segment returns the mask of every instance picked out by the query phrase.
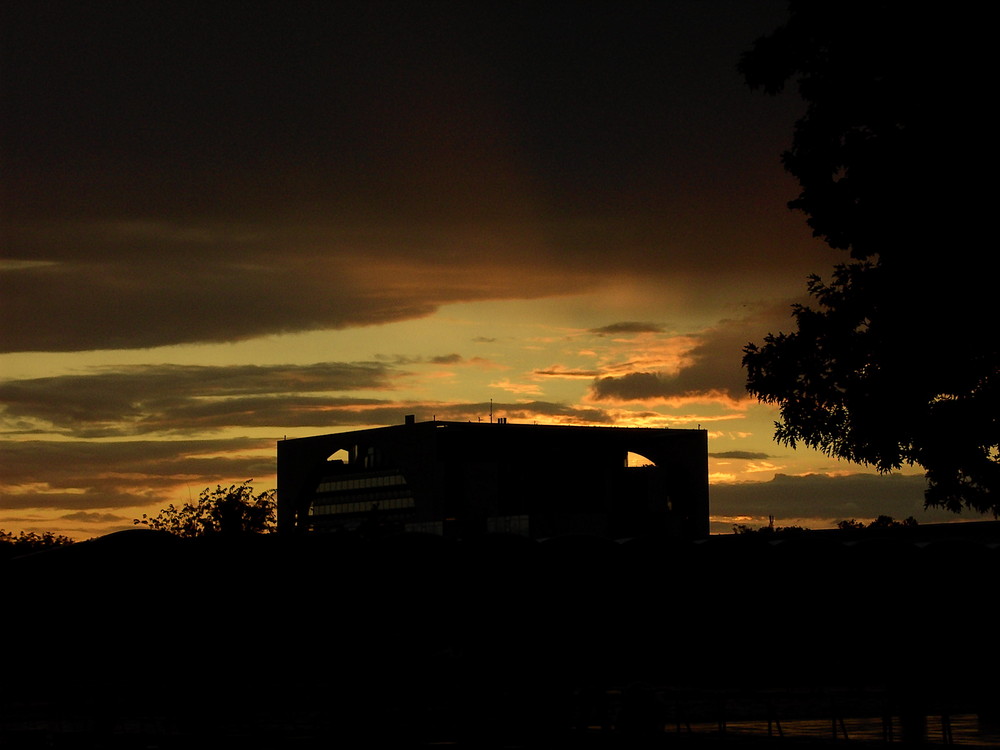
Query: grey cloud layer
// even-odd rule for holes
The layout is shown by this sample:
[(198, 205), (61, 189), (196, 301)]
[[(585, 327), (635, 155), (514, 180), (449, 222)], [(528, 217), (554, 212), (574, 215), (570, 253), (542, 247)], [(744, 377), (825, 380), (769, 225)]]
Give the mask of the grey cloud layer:
[[(425, 316), (445, 304), (464, 301), (534, 298), (583, 292), (599, 288), (611, 275), (661, 278), (666, 295), (682, 292), (693, 308), (746, 275), (781, 277), (790, 284), (803, 278), (810, 264), (800, 242), (786, 236), (784, 245), (801, 250), (793, 263), (773, 257), (781, 238), (769, 230), (753, 234), (730, 218), (703, 231), (680, 229), (692, 219), (684, 216), (670, 226), (651, 225), (648, 219), (607, 218), (582, 228), (565, 221), (531, 225), (518, 221), (476, 226), (443, 226), (431, 231), (416, 224), (391, 230), (314, 224), (307, 227), (280, 223), (268, 226), (201, 229), (192, 221), (187, 238), (182, 227), (158, 222), (112, 236), (104, 225), (76, 225), (63, 229), (57, 219), (46, 219), (47, 231), (38, 235), (12, 226), (5, 254), (15, 262), (0, 266), (0, 312), (6, 328), (0, 351), (61, 351), (147, 347), (190, 342), (239, 340), (267, 334), (379, 324)], [(598, 332), (609, 335), (654, 330), (642, 323), (626, 323)], [(714, 253), (720, 265), (705, 266), (705, 253)], [(746, 253), (747, 245), (759, 247), (760, 254)]]
[[(421, 418), (474, 419), (488, 413), (488, 404), (425, 403), (335, 395), (339, 391), (391, 390), (393, 379), (403, 371), (379, 363), (325, 363), (300, 366), (137, 366), (119, 369), (105, 369), (89, 374), (0, 382), (0, 401), (8, 435), (48, 432), (76, 438), (107, 438), (136, 436), (202, 434), (230, 427), (289, 429), (300, 427), (329, 428), (402, 422), (404, 415), (419, 410)], [(600, 409), (574, 407), (548, 402), (494, 404), (514, 418), (562, 417), (576, 421), (606, 422), (610, 420)], [(429, 364), (461, 361), (454, 354), (426, 359)]]
[(85, 374), (0, 382), (0, 401), (9, 432), (19, 429), (45, 429), (77, 437), (104, 437), (138, 435), (163, 432), (190, 433), (230, 426), (296, 425), (307, 414), (315, 415), (330, 407), (357, 406), (376, 402), (370, 399), (321, 395), (327, 393), (354, 390), (383, 390), (391, 388), (392, 378), (400, 372), (380, 363), (323, 363), (299, 366), (237, 366), (221, 367), (166, 365), (108, 368)]
[(869, 518), (881, 513), (901, 520), (913, 515), (920, 523), (954, 521), (956, 516), (946, 511), (924, 509), (924, 494), (927, 484), (924, 476), (905, 475), (885, 476), (858, 473), (844, 476), (807, 475), (803, 476), (776, 475), (770, 482), (714, 484), (711, 493), (711, 513), (716, 516), (755, 516), (762, 519), (774, 514), (776, 525), (782, 525), (782, 519), (820, 518), (827, 519), (832, 523), (840, 520)]
[(632, 321), (625, 321), (611, 324), (589, 330), (592, 333), (598, 335), (612, 335), (642, 333), (657, 333), (663, 331), (663, 327), (655, 323)]
[[(235, 477), (251, 478), (271, 476), (274, 472), (273, 441), (236, 439), (232, 440), (154, 441), (103, 442), (97, 441), (29, 441), (5, 442), (0, 453), (0, 472), (7, 489), (0, 498), (4, 510), (19, 508), (53, 508), (79, 511), (92, 509), (125, 508), (160, 502), (184, 482), (194, 482), (196, 493), (205, 477)], [(264, 456), (252, 454), (263, 449), (269, 450)]]
[[(551, 293), (555, 279), (540, 269), (536, 278), (513, 285), (510, 274), (459, 261), (447, 264), (415, 257), (396, 261), (372, 249), (319, 256), (277, 246), (265, 257), (248, 256), (240, 260), (213, 257), (213, 248), (206, 248), (206, 257), (197, 260), (173, 255), (152, 238), (135, 246), (135, 258), (116, 258), (97, 262), (82, 258), (0, 271), (0, 312), (5, 324), (2, 351), (61, 351), (138, 348), (205, 341), (235, 341), (268, 334), (371, 325), (425, 316), (444, 303), (501, 297), (531, 297)], [(572, 279), (562, 278), (563, 290), (574, 289)]]
[(750, 461), (771, 458), (770, 454), (761, 452), (745, 451), (737, 451), (712, 452), (708, 455), (713, 458), (739, 460), (746, 460)]

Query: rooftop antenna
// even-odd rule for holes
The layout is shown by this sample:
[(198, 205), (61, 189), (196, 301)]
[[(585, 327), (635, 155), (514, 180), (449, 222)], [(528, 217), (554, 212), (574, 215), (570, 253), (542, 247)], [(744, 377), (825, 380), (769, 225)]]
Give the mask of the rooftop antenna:
[(491, 397), (490, 402), (489, 419), (491, 424), (493, 421), (493, 401)]

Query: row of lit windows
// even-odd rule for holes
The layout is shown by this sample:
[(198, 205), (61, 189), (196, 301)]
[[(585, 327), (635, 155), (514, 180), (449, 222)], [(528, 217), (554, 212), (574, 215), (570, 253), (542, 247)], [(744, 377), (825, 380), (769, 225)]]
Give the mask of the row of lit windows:
[(341, 479), (324, 479), (317, 488), (318, 493), (336, 492), (341, 491), (380, 487), (405, 485), (405, 479), (400, 473), (366, 476), (358, 476)]
[(313, 506), (326, 505), (337, 505), (354, 502), (369, 503), (381, 503), (400, 498), (411, 498), (412, 494), (408, 487), (388, 488), (338, 493), (333, 495), (319, 496), (313, 500)]
[(384, 499), (377, 500), (372, 496), (366, 496), (365, 500), (333, 503), (318, 503), (310, 507), (309, 515), (329, 515), (368, 512), (374, 509), (385, 511), (406, 509), (415, 507), (415, 502), (412, 496), (389, 497)]
[(487, 519), (487, 529), (491, 532), (495, 532), (510, 533), (525, 536), (529, 536), (530, 524), (530, 517), (527, 515), (515, 515), (513, 516), (503, 516), (491, 517)]

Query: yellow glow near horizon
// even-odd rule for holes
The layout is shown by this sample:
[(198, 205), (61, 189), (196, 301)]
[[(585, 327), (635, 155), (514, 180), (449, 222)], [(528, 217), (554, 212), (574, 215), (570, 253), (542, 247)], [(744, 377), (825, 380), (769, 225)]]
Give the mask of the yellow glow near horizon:
[[(600, 309), (597, 295), (520, 301), (451, 304), (426, 317), (375, 326), (264, 337), (242, 342), (165, 347), (143, 350), (1, 355), (0, 362), (7, 382), (47, 377), (98, 375), (153, 372), (163, 377), (158, 365), (229, 368), (313, 365), (318, 362), (367, 363), (385, 370), (389, 379), (378, 387), (324, 392), (322, 383), (296, 377), (292, 368), (288, 380), (264, 401), (249, 400), (244, 408), (239, 390), (206, 398), (176, 385), (164, 404), (155, 392), (133, 406), (140, 411), (122, 433), (90, 438), (75, 436), (65, 426), (34, 420), (34, 426), (48, 431), (18, 433), (16, 421), (7, 418), (8, 440), (21, 441), (43, 438), (71, 446), (83, 438), (89, 446), (134, 448), (138, 439), (162, 446), (178, 440), (202, 440), (181, 475), (161, 475), (145, 489), (139, 475), (124, 469), (117, 480), (104, 471), (95, 484), (82, 475), (36, 496), (74, 493), (88, 500), (79, 510), (21, 506), (28, 486), (41, 487), (41, 477), (7, 487), (9, 501), (0, 512), (0, 529), (51, 530), (80, 538), (131, 526), (131, 519), (200, 492), (206, 486), (249, 479), (234, 473), (192, 475), (193, 467), (248, 457), (213, 441), (264, 441), (254, 452), (262, 466), (273, 465), (273, 445), (278, 439), (377, 426), (403, 412), (418, 414), (418, 419), (486, 417), (486, 406), (458, 417), (453, 410), (494, 400), (498, 415), (551, 424), (585, 424), (595, 419), (624, 426), (681, 427), (712, 426), (710, 451), (735, 457), (711, 460), (713, 486), (770, 481), (776, 476), (851, 471), (812, 451), (792, 451), (773, 445), (773, 408), (708, 394), (629, 401), (597, 400), (590, 389), (596, 378), (653, 370), (668, 378), (691, 364), (689, 353), (700, 329), (696, 317), (687, 323), (663, 310), (629, 308), (622, 293), (613, 312)], [(185, 403), (191, 408), (207, 409), (205, 424), (177, 422), (169, 412)], [(275, 409), (266, 425), (239, 411), (273, 402)], [(103, 507), (87, 487), (117, 487), (115, 504)], [(611, 336), (603, 328), (623, 320), (649, 321), (649, 330), (627, 325)], [(273, 480), (273, 471), (261, 470), (253, 478), (260, 489)], [(234, 408), (232, 424), (214, 421), (216, 412)], [(540, 411), (534, 405), (561, 405), (562, 413)], [(150, 417), (159, 431), (141, 432)], [(309, 398), (307, 410), (300, 412), (296, 399)], [(121, 492), (132, 493), (132, 504), (122, 505)], [(649, 298), (639, 295), (637, 304), (646, 305)]]

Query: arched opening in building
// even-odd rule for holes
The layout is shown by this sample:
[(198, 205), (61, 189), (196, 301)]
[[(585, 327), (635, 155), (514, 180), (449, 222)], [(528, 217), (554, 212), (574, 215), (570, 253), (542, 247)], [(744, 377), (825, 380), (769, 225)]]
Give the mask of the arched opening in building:
[(667, 531), (670, 526), (670, 518), (672, 511), (672, 504), (666, 488), (664, 472), (654, 461), (644, 454), (634, 451), (627, 451), (617, 514), (622, 524), (623, 534), (627, 530), (642, 529), (650, 533)]
[(345, 464), (349, 463), (350, 455), (346, 449), (340, 449), (328, 457), (327, 461), (331, 463), (341, 462), (341, 463)]
[(655, 464), (652, 460), (641, 454), (635, 452), (629, 451), (626, 457), (626, 468), (638, 468), (651, 466), (655, 466)]

